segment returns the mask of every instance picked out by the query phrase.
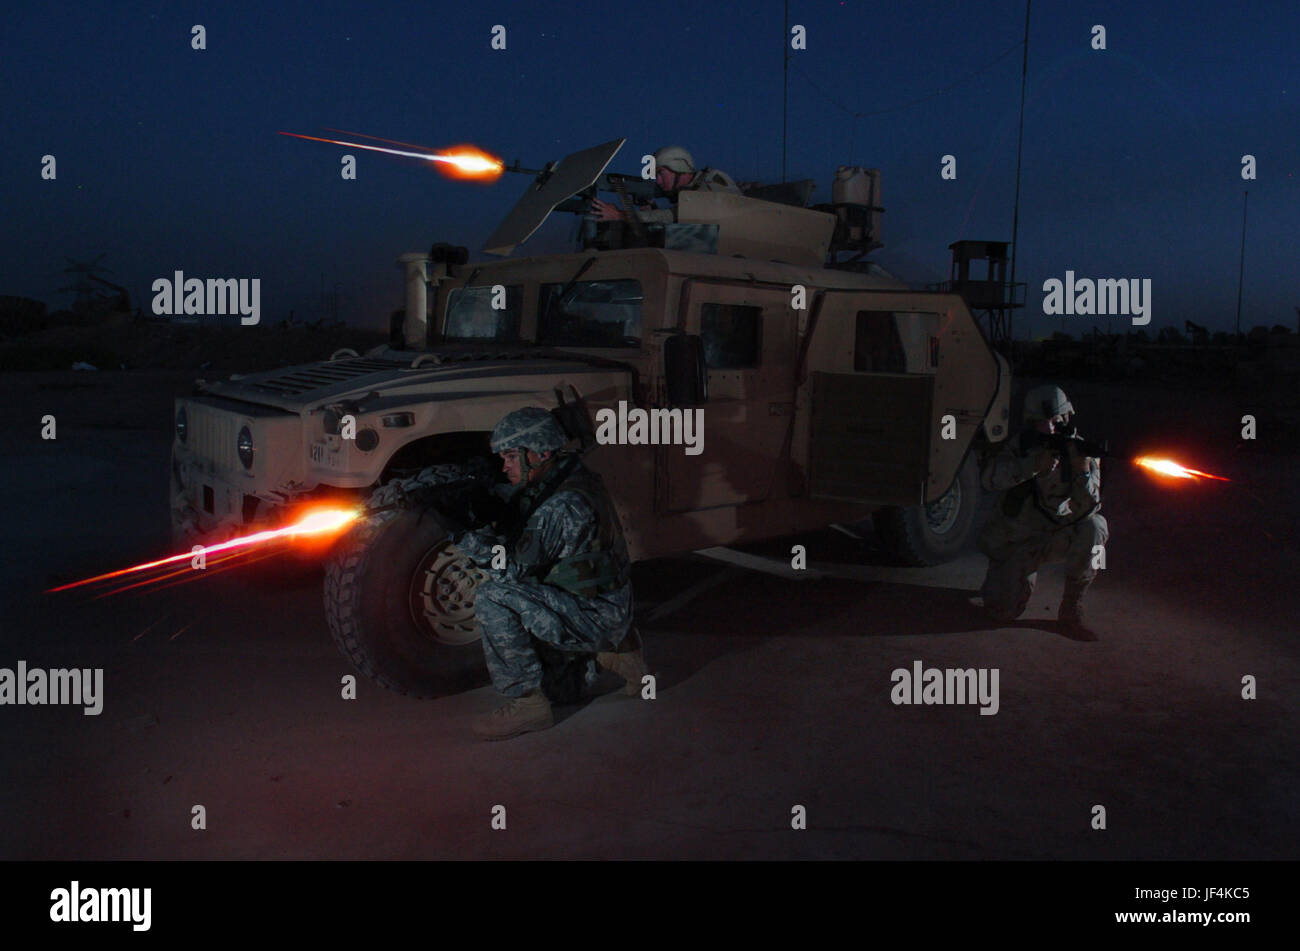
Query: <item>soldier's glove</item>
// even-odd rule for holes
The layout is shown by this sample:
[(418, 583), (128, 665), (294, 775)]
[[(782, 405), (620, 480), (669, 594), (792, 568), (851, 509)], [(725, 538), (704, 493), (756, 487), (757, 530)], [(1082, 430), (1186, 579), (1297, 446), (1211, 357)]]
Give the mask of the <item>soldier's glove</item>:
[(469, 530), (452, 539), (452, 543), (472, 561), (481, 566), (490, 564), (494, 555), (494, 547), (501, 544), (503, 540), (487, 529)]
[(453, 544), (457, 544), (459, 539), (473, 529), (472, 525), (465, 521), (459, 516), (435, 506), (432, 510), (431, 514), (447, 531)]

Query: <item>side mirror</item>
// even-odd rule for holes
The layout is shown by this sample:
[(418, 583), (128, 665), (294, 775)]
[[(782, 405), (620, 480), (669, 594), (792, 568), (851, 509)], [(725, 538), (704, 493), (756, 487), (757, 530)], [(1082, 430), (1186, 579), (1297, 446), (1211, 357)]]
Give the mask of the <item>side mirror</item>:
[(686, 334), (673, 334), (666, 339), (664, 345), (664, 362), (668, 406), (694, 406), (707, 402), (707, 369), (701, 336)]
[(550, 411), (570, 439), (578, 439), (581, 451), (585, 453), (595, 446), (597, 442), (595, 431), (585, 398), (577, 393), (576, 388), (570, 385), (572, 399), (567, 401), (562, 390), (558, 387), (554, 390), (557, 400), (557, 407)]

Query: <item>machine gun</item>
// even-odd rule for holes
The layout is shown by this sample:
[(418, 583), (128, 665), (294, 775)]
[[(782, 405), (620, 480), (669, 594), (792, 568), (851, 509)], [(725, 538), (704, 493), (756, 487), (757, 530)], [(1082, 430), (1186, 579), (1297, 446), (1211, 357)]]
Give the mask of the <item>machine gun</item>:
[(618, 173), (603, 173), (594, 184), (556, 206), (556, 210), (584, 214), (589, 211), (592, 199), (601, 191), (614, 193), (624, 200), (630, 211), (634, 202), (648, 203), (659, 197), (668, 197), (658, 186), (654, 179), (647, 180), (637, 176)]
[[(601, 191), (617, 194), (626, 201), (649, 203), (657, 198), (668, 197), (658, 186), (654, 179), (645, 179), (637, 175), (603, 172), (596, 179), (594, 183), (553, 206), (553, 210), (584, 214), (588, 213), (592, 199)], [(535, 186), (539, 189), (546, 186), (556, 172), (556, 163), (549, 163), (542, 169), (524, 168), (517, 159), (513, 164), (505, 166), (502, 171), (536, 176)]]

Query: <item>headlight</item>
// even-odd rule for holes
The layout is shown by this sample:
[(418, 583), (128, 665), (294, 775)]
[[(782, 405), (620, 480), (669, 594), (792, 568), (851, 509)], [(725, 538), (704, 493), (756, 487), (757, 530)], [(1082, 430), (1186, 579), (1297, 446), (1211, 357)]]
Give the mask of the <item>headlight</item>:
[(358, 449), (363, 452), (371, 452), (379, 445), (379, 438), (378, 433), (374, 429), (367, 427), (358, 432), (355, 439), (355, 444)]
[(244, 426), (240, 430), (237, 437), (237, 453), (241, 462), (246, 469), (251, 469), (253, 464), (254, 450), (251, 433), (248, 427)]
[(183, 444), (186, 442), (188, 431), (187, 414), (183, 406), (177, 412), (175, 420), (175, 430), (178, 441)]

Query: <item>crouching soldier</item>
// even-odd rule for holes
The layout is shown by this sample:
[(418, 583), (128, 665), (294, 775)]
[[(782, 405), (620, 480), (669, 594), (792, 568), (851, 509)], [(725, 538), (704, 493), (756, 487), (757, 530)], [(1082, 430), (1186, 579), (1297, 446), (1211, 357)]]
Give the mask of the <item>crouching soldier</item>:
[(1065, 587), (1058, 615), (1062, 631), (1080, 640), (1096, 640), (1096, 634), (1085, 625), (1081, 603), (1084, 592), (1096, 576), (1095, 552), (1109, 540), (1107, 520), (1099, 514), (1101, 503), (1100, 460), (1079, 454), (1072, 442), (1063, 465), (1058, 453), (1044, 446), (1034, 433), (1049, 436), (1069, 425), (1074, 410), (1063, 391), (1051, 385), (1034, 388), (1026, 395), (1023, 434), (1006, 442), (998, 453), (986, 462), (981, 472), (984, 490), (1005, 492), (980, 535), (979, 548), (991, 559), (982, 590), (985, 610), (997, 621), (1009, 621), (1022, 615), (1033, 592), (1038, 568), (1046, 562), (1065, 560)]
[[(628, 552), (616, 512), (599, 476), (583, 466), (577, 453), (563, 451), (568, 437), (550, 412), (537, 406), (514, 411), (500, 420), (491, 436), (491, 449), (503, 458), (503, 469), (514, 490), (499, 534), (485, 528), (461, 534), (453, 543), (490, 576), (476, 588), (475, 611), (480, 624), (487, 666), (495, 688), (510, 701), (474, 723), (474, 733), (485, 740), (503, 739), (554, 725), (550, 701), (542, 689), (547, 646), (575, 660), (590, 659), (627, 680), (626, 693), (639, 691), (645, 667), (638, 637), (631, 623), (632, 603)], [(504, 567), (494, 567), (494, 546), (504, 546)]]

